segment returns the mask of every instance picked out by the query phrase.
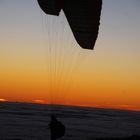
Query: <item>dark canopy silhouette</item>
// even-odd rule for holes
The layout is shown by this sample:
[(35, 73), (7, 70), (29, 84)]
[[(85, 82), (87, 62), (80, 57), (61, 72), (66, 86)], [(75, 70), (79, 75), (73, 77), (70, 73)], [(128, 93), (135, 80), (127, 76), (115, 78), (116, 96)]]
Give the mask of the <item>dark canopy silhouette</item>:
[(42, 10), (47, 14), (55, 15), (58, 16), (62, 8), (66, 16), (73, 33), (74, 36), (79, 45), (83, 48), (88, 49), (93, 49), (98, 35), (99, 26), (100, 22), (100, 18), (102, 5), (102, 0), (38, 0), (38, 2)]

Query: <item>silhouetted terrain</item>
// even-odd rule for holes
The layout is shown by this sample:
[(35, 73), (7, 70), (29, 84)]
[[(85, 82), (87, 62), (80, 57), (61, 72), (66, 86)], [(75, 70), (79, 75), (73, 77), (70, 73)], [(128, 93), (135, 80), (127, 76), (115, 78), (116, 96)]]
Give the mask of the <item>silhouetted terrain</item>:
[(140, 140), (140, 136), (138, 135), (132, 135), (132, 136), (120, 138), (119, 137), (117, 138), (118, 137), (114, 138), (98, 138), (95, 140)]
[[(89, 108), (69, 106), (61, 106), (55, 105), (57, 106), (53, 106), (53, 110), (57, 115), (59, 120), (65, 124), (66, 128), (66, 136), (59, 140), (93, 140), (97, 139), (102, 140), (108, 139), (106, 140), (126, 139), (131, 140), (137, 138), (140, 133), (140, 112), (134, 111), (127, 111), (119, 110), (105, 109)], [(50, 133), (48, 127), (50, 119), (49, 115), (51, 111), (50, 105), (44, 105), (24, 103), (19, 103), (1, 102), (0, 105), (0, 140), (38, 140), (49, 140)]]

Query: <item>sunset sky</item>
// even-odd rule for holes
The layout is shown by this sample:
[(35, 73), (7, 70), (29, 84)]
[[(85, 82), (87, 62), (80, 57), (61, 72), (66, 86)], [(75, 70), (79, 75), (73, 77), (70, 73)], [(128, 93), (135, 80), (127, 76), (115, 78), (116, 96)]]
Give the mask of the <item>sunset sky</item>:
[(40, 9), (36, 0), (0, 0), (0, 101), (17, 101), (43, 103), (57, 103), (71, 105), (92, 106), (99, 107), (116, 108), (140, 110), (140, 0), (103, 0), (100, 30), (98, 38), (95, 47), (94, 51), (81, 49), (74, 39), (71, 31), (63, 12), (57, 17), (46, 15)]

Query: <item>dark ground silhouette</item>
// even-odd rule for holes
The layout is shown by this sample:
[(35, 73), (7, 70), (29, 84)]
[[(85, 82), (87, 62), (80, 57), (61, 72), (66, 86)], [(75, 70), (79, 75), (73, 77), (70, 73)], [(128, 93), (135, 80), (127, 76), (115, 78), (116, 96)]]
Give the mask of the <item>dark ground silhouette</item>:
[[(139, 139), (139, 136), (135, 136), (140, 134), (140, 112), (134, 111), (128, 111), (108, 109), (88, 108), (83, 107), (67, 106), (54, 105), (55, 111), (57, 115), (58, 121), (62, 122), (65, 125), (66, 131), (65, 135), (59, 140), (106, 140), (104, 139), (112, 140), (110, 139), (117, 140), (126, 140)], [(25, 103), (14, 103), (4, 102), (0, 104), (0, 140), (50, 140), (50, 130), (48, 126), (50, 122), (50, 105), (44, 105)]]
[(120, 138), (99, 138), (95, 140), (140, 140), (140, 136), (138, 135), (132, 135), (132, 136)]

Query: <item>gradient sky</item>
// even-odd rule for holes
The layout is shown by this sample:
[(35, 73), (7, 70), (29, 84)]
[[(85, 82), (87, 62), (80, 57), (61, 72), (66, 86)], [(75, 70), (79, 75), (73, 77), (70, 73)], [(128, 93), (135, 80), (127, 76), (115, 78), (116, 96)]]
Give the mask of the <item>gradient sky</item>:
[(92, 106), (101, 107), (131, 109), (140, 110), (140, 31), (140, 0), (103, 0), (102, 12), (100, 30), (94, 51), (84, 50), (79, 47), (76, 43), (63, 13), (62, 11), (60, 17), (56, 17), (48, 15), (46, 16), (40, 9), (36, 0), (0, 0), (0, 101), (19, 101), (45, 103), (56, 103), (74, 105)]

